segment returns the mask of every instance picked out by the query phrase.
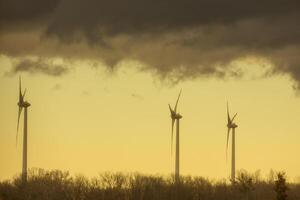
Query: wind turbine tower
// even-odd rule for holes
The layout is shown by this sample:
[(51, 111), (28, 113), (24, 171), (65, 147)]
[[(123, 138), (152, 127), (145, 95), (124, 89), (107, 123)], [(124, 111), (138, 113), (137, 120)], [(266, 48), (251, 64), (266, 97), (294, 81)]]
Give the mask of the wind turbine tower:
[(227, 136), (226, 152), (226, 156), (227, 156), (228, 146), (229, 137), (230, 133), (230, 130), (232, 130), (232, 158), (231, 175), (231, 179), (232, 183), (235, 183), (235, 129), (239, 126), (233, 122), (237, 114), (237, 113), (231, 118), (229, 113), (228, 102), (227, 105), (227, 129), (228, 127)]
[(180, 119), (183, 117), (177, 112), (177, 108), (178, 102), (181, 94), (181, 90), (180, 92), (177, 99), (174, 109), (171, 108), (170, 103), (169, 106), (170, 114), (172, 121), (172, 126), (171, 143), (171, 150), (172, 152), (173, 142), (173, 134), (174, 124), (176, 120), (176, 150), (175, 167), (175, 182), (179, 182), (179, 177), (180, 177), (179, 173), (180, 165), (180, 160), (179, 162), (180, 157), (179, 153), (180, 149), (180, 134), (179, 136)]
[(20, 119), (23, 108), (24, 110), (24, 118), (23, 137), (23, 156), (22, 175), (22, 181), (25, 183), (27, 180), (27, 118), (28, 120), (27, 112), (28, 106), (29, 108), (31, 104), (29, 102), (25, 101), (24, 102), (24, 98), (26, 93), (26, 88), (23, 94), (22, 93), (21, 82), (21, 78), (19, 78), (19, 101), (17, 104), (19, 109), (18, 114), (17, 134), (16, 141), (18, 140), (18, 132)]

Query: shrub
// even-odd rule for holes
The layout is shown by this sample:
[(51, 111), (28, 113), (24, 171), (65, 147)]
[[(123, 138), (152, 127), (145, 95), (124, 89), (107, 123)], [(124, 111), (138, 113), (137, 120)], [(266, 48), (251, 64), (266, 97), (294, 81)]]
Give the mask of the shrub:
[(285, 173), (283, 172), (279, 172), (277, 175), (277, 180), (275, 182), (275, 187), (274, 189), (276, 193), (277, 200), (286, 200), (288, 195), (287, 194), (288, 187), (287, 186), (286, 182)]

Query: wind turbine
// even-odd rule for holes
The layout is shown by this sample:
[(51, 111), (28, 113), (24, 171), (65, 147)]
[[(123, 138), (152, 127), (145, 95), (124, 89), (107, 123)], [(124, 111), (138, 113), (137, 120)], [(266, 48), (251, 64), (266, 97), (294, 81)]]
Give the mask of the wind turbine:
[(227, 129), (228, 127), (227, 136), (226, 153), (226, 157), (227, 159), (228, 144), (230, 132), (231, 128), (232, 130), (232, 158), (231, 179), (232, 183), (235, 183), (235, 129), (239, 126), (233, 122), (237, 114), (237, 112), (231, 119), (229, 112), (229, 107), (227, 102)]
[(23, 158), (22, 175), (22, 181), (25, 182), (27, 181), (27, 109), (31, 104), (28, 102), (24, 100), (24, 99), (26, 92), (26, 88), (25, 90), (23, 94), (22, 95), (21, 81), (21, 77), (19, 77), (19, 101), (17, 104), (19, 109), (18, 114), (17, 132), (16, 139), (16, 143), (18, 139), (18, 135), (19, 125), (20, 119), (23, 108), (24, 108), (24, 118), (23, 137)]
[(180, 119), (183, 117), (177, 111), (177, 107), (179, 99), (181, 94), (181, 89), (177, 99), (174, 109), (171, 108), (170, 103), (169, 106), (170, 114), (172, 121), (172, 126), (171, 143), (171, 150), (172, 152), (173, 142), (173, 134), (174, 124), (176, 120), (176, 151), (175, 168), (175, 182), (178, 182), (179, 180), (179, 125)]

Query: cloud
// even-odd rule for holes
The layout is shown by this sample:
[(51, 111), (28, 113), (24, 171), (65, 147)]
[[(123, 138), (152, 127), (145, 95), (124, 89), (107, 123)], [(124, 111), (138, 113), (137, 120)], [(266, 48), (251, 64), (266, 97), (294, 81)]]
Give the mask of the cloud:
[(43, 73), (52, 76), (60, 76), (67, 73), (69, 71), (68, 70), (65, 66), (58, 64), (53, 63), (52, 61), (46, 60), (41, 58), (35, 59), (24, 58), (24, 59), (19, 60), (13, 68), (11, 73), (26, 72), (33, 74), (38, 73)]
[(38, 0), (27, 0), (26, 2), (15, 0), (0, 0), (0, 24), (2, 25), (11, 26), (16, 23), (20, 24), (21, 23), (25, 23), (31, 21), (35, 22), (36, 23), (49, 17), (49, 13), (50, 15), (52, 13), (59, 2), (59, 0), (46, 0), (42, 1)]
[[(183, 80), (210, 76), (222, 78), (229, 76), (239, 77), (243, 75), (232, 66), (233, 61), (245, 58), (265, 58), (273, 65), (272, 74), (287, 74), (296, 81), (297, 86), (300, 82), (300, 61), (299, 57), (300, 49), (300, 31), (298, 23), (300, 16), (300, 2), (296, 0), (276, 0), (246, 1), (230, 0), (226, 1), (212, 0), (163, 0), (128, 0), (124, 1), (110, 0), (91, 0), (87, 1), (79, 0), (47, 0), (42, 3), (36, 0), (32, 0), (24, 6), (16, 1), (1, 0), (0, 24), (4, 27), (0, 33), (0, 53), (17, 57), (23, 56), (62, 57), (67, 59), (80, 60), (84, 59), (103, 62), (109, 67), (115, 67), (119, 62), (129, 60), (139, 61), (142, 65), (141, 70), (148, 71), (163, 79), (167, 79), (176, 82)], [(43, 70), (39, 68), (39, 72), (50, 74), (48, 70)]]

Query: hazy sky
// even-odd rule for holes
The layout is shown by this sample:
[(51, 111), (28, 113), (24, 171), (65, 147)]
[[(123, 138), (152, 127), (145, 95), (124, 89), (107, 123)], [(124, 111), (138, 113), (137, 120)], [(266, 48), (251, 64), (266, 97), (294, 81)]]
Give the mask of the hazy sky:
[(299, 86), (300, 76), (300, 29), (298, 23), (300, 2), (291, 0), (285, 1), (264, 0), (257, 3), (252, 1), (244, 2), (233, 0), (222, 2), (209, 0), (165, 1), (136, 0), (120, 1), (47, 0), (43, 1), (31, 0), (21, 3), (16, 0), (0, 0), (0, 163), (0, 179), (9, 178), (21, 171), (22, 147), (21, 136), (16, 147), (15, 143), (17, 119), (18, 75), (22, 75), (24, 85), (27, 89), (26, 99), (33, 105), (29, 108), (29, 133), (28, 166), (49, 169), (60, 169), (95, 177), (98, 172), (109, 171), (140, 172), (150, 174), (168, 174), (174, 171), (174, 154), (171, 159), (171, 121), (167, 103), (174, 104), (181, 87), (184, 91), (178, 107), (183, 116), (181, 127), (181, 173), (214, 178), (227, 178), (230, 174), (230, 166), (225, 160), (226, 134), (226, 101), (229, 101), (232, 112), (239, 112), (236, 121), (239, 126), (236, 131), (237, 169), (245, 169), (252, 172), (260, 168), (265, 175), (270, 169), (285, 170), (292, 181), (300, 176), (299, 146), (300, 142), (300, 125), (297, 117), (300, 112)]

